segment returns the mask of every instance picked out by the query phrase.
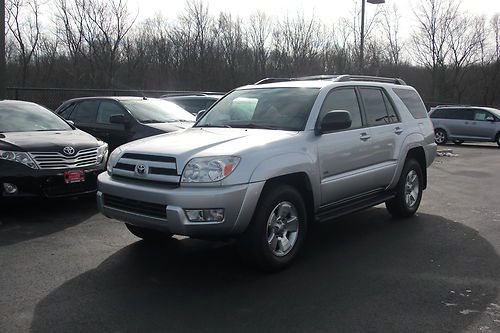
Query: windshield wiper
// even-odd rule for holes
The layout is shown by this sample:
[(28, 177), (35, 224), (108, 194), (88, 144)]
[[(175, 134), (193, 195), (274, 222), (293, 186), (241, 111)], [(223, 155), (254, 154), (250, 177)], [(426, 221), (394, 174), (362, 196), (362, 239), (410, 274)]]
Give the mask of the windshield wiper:
[(261, 124), (253, 123), (244, 123), (242, 124), (232, 124), (233, 127), (238, 128), (244, 128), (259, 129), (263, 129), (280, 130), (284, 128), (278, 127), (279, 126)]

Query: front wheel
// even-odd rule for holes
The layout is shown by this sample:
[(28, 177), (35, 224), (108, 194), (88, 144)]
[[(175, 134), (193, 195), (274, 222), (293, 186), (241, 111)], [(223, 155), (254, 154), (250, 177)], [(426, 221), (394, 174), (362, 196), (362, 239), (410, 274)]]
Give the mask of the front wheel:
[(126, 223), (125, 225), (130, 232), (137, 237), (142, 239), (146, 241), (157, 241), (168, 240), (172, 235), (172, 234), (155, 230), (146, 228), (140, 227)]
[(307, 216), (305, 204), (299, 192), (293, 187), (286, 185), (276, 185), (278, 186), (264, 192), (250, 224), (245, 232), (239, 240), (239, 244), (242, 255), (252, 263), (264, 270), (271, 271), (279, 270), (289, 265), (296, 256), (303, 243), (307, 229)]
[(386, 202), (386, 207), (392, 216), (398, 218), (406, 218), (414, 215), (418, 208), (422, 197), (423, 185), (423, 180), (422, 171), (419, 163), (415, 159), (410, 159), (405, 164), (396, 188), (396, 197)]
[(498, 133), (496, 137), (496, 142), (499, 147), (500, 147), (500, 133)]

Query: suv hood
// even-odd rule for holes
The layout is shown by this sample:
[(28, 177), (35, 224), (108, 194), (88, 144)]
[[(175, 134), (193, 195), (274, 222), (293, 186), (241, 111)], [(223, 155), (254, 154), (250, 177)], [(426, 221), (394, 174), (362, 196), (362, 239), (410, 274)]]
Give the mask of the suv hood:
[(177, 167), (183, 167), (192, 157), (232, 155), (239, 155), (245, 151), (261, 149), (266, 146), (274, 142), (283, 140), (295, 136), (298, 132), (276, 130), (254, 129), (228, 128), (190, 128), (185, 130), (156, 136), (143, 139), (129, 143), (121, 147), (124, 151), (145, 154), (170, 156), (177, 158)]
[(54, 131), (14, 132), (0, 133), (0, 149), (5, 150), (16, 150), (33, 152), (40, 151), (44, 152), (61, 151), (64, 147), (69, 146), (73, 147), (76, 151), (87, 148), (96, 147), (98, 144), (98, 140), (92, 136), (80, 130), (71, 130), (67, 131)]

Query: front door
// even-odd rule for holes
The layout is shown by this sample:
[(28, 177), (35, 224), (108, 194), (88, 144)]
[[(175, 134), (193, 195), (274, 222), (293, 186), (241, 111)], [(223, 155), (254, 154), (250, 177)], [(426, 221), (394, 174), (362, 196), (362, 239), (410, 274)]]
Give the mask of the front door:
[(318, 137), (317, 141), (318, 157), (321, 181), (321, 205), (326, 205), (367, 191), (369, 187), (363, 171), (371, 157), (370, 145), (371, 135), (369, 128), (363, 128), (363, 121), (357, 91), (352, 87), (343, 87), (331, 90), (323, 103), (319, 119), (320, 121), (327, 112), (335, 110), (344, 110), (350, 113), (352, 123), (350, 129), (329, 133), (325, 133)]

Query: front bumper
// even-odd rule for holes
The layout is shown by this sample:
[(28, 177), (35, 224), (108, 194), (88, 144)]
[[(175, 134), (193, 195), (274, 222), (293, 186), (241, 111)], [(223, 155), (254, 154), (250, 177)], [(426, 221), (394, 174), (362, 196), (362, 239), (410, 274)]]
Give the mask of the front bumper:
[[(175, 234), (197, 237), (206, 236), (229, 236), (243, 233), (251, 219), (265, 182), (219, 187), (176, 187), (155, 182), (145, 182), (129, 179), (111, 177), (106, 173), (101, 173), (98, 178), (98, 188), (97, 199), (99, 209), (105, 216), (138, 226), (169, 232)], [(193, 222), (189, 221), (183, 209), (211, 209), (213, 208), (221, 208), (225, 210), (224, 220), (220, 222)]]
[[(7, 172), (0, 172), (0, 197), (21, 197), (38, 196), (50, 198), (73, 196), (96, 192), (97, 188), (97, 176), (105, 170), (105, 163), (99, 165), (81, 168), (85, 174), (85, 181), (77, 183), (66, 184), (64, 178), (64, 172), (69, 170), (61, 169), (34, 170), (23, 166), (15, 170), (11, 169)], [(18, 189), (18, 193), (10, 195), (4, 192), (3, 183), (10, 183), (16, 185)]]

